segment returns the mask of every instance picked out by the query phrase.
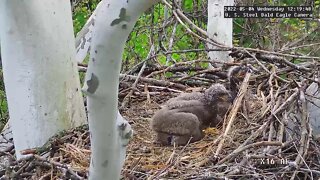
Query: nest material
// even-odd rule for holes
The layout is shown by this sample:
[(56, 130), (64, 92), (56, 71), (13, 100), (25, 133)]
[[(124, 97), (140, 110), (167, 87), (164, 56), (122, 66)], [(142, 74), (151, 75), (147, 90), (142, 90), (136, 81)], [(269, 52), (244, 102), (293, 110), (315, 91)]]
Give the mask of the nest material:
[[(225, 118), (225, 122), (221, 127), (205, 129), (206, 136), (200, 141), (180, 147), (173, 147), (161, 146), (154, 144), (154, 135), (150, 128), (150, 119), (156, 110), (167, 100), (185, 90), (186, 84), (201, 87), (219, 82), (227, 84), (227, 80), (221, 78), (220, 74), (227, 74), (227, 68), (221, 68), (194, 75), (180, 73), (176, 78), (157, 80), (153, 78), (175, 68), (160, 69), (158, 74), (154, 71), (151, 76), (139, 80), (142, 83), (135, 83), (136, 88), (140, 90), (128, 92), (127, 88), (132, 88), (130, 80), (121, 82), (120, 98), (130, 94), (130, 101), (126, 101), (123, 107), (130, 106), (126, 110), (122, 110), (122, 114), (129, 120), (135, 132), (133, 138), (127, 147), (127, 157), (122, 174), (124, 179), (260, 179), (316, 179), (320, 177), (320, 148), (319, 143), (313, 135), (309, 121), (308, 109), (306, 97), (306, 87), (315, 82), (313, 78), (318, 69), (318, 63), (303, 63), (293, 66), (287, 66), (282, 63), (266, 62), (257, 64), (255, 60), (249, 63), (255, 70), (251, 73), (247, 73), (239, 87), (240, 91), (232, 108)], [(1, 158), (8, 161), (8, 166), (0, 170), (0, 178), (5, 179), (86, 179), (90, 160), (89, 139), (87, 127), (83, 127), (63, 133), (51, 139), (45, 148), (29, 151), (30, 157), (17, 161), (13, 158), (14, 149), (8, 149), (0, 153)], [(309, 71), (303, 70), (310, 67), (317, 67)], [(165, 88), (160, 84), (166, 84)], [(144, 84), (145, 80), (149, 84)]]

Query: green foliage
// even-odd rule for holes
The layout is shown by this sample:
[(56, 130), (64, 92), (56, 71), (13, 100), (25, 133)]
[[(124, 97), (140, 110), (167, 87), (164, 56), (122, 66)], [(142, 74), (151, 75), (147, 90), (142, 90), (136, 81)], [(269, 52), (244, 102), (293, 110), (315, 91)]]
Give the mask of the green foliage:
[(2, 90), (0, 90), (0, 120), (2, 120), (7, 117), (8, 113), (8, 106), (6, 100), (5, 92)]
[[(154, 5), (153, 10), (147, 12), (142, 16), (140, 17), (135, 26), (133, 31), (130, 35), (127, 42), (123, 56), (123, 59), (129, 60), (129, 64), (133, 64), (140, 61), (145, 60), (149, 52), (150, 44), (159, 45), (159, 38), (163, 47), (168, 48), (173, 29), (173, 26), (169, 26), (163, 29), (163, 33), (156, 30), (160, 27), (164, 20), (164, 15), (165, 9), (163, 4), (159, 4), (155, 6)], [(185, 29), (182, 25), (178, 24), (174, 36), (174, 43), (172, 48), (170, 51), (182, 50), (198, 48), (204, 48), (204, 44), (197, 39), (187, 33)], [(191, 60), (199, 57), (200, 53), (196, 53), (193, 52), (189, 53), (174, 53), (169, 56), (177, 62), (184, 60)], [(192, 11), (194, 5), (192, 0), (184, 0), (182, 4), (183, 8), (186, 12)], [(157, 58), (158, 62), (162, 65), (166, 65), (166, 56), (158, 56)], [(168, 10), (169, 17), (171, 14), (171, 10)], [(155, 49), (160, 49), (157, 45)], [(200, 24), (204, 24), (201, 21)]]
[(161, 65), (165, 65), (166, 63), (166, 57), (162, 55), (158, 57), (158, 60)]
[(89, 14), (86, 8), (82, 7), (84, 8), (77, 8), (75, 14), (73, 15), (73, 19), (74, 29), (75, 33), (79, 32), (86, 22), (87, 18), (89, 18)]
[(320, 8), (320, 0), (315, 0), (314, 3), (316, 9)]
[(186, 12), (189, 12), (193, 10), (193, 0), (184, 0), (183, 3), (183, 7)]
[(73, 11), (73, 22), (74, 30), (75, 34), (80, 31), (82, 27), (83, 27), (87, 20), (93, 12), (97, 5), (101, 0), (82, 0), (75, 8)]
[(175, 53), (173, 53), (171, 57), (177, 62), (180, 62), (181, 60), (180, 56), (182, 55)]
[(297, 6), (301, 5), (301, 0), (282, 0), (284, 1), (278, 3), (281, 5), (293, 6)]
[(168, 78), (172, 77), (173, 75), (173, 73), (171, 72), (165, 72), (165, 77)]
[(3, 79), (2, 73), (2, 69), (0, 69), (0, 132), (3, 126), (4, 126), (8, 119), (8, 107), (6, 99), (6, 95), (5, 95)]

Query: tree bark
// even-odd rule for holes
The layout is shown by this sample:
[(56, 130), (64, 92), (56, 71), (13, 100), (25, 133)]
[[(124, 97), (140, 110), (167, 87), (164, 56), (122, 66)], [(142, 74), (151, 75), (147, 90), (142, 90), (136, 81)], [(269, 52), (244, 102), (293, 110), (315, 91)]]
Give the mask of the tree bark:
[[(310, 123), (312, 130), (313, 135), (318, 139), (320, 140), (320, 99), (319, 85), (317, 83), (313, 82), (306, 90), (307, 98), (307, 107), (309, 112)], [(316, 80), (318, 80), (317, 78)]]
[(126, 40), (134, 25), (140, 15), (159, 0), (141, 0), (137, 1), (117, 0), (103, 0), (101, 4), (93, 23), (95, 27), (93, 28), (90, 55), (90, 59), (83, 91), (87, 94), (89, 126), (91, 134), (91, 150), (92, 150), (89, 179), (99, 180), (102, 179), (120, 179), (120, 173), (125, 160), (126, 146), (132, 134), (131, 126), (122, 118), (117, 109), (118, 101), (118, 92), (119, 76), (123, 51)]
[[(231, 18), (224, 18), (224, 6), (233, 6), (234, 4), (234, 0), (208, 0), (208, 19), (207, 28), (208, 36), (212, 39), (219, 43), (223, 44), (226, 46), (232, 47), (232, 30), (233, 26), (232, 23), (233, 19)], [(232, 59), (229, 55), (230, 51), (212, 51), (208, 53), (209, 59), (218, 62), (224, 62), (232, 61)], [(209, 49), (213, 49), (218, 48), (213, 45), (209, 44), (207, 45)], [(219, 67), (223, 65), (220, 63), (215, 64)]]
[(75, 58), (75, 52), (70, 1), (42, 0), (30, 0), (26, 1), (16, 0), (2, 0), (0, 3), (0, 24), (1, 48), (5, 87), (8, 103), (11, 126), (13, 132), (13, 136), (17, 157), (22, 158), (20, 151), (28, 148), (32, 148), (41, 146), (52, 136), (58, 132), (65, 129), (78, 126), (86, 123), (86, 117), (84, 109), (83, 100), (80, 91), (80, 85)]

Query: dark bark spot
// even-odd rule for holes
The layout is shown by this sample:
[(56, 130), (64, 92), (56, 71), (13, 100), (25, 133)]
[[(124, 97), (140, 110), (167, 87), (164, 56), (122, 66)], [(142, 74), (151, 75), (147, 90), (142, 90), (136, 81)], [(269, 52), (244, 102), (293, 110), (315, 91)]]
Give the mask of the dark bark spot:
[(90, 26), (90, 25), (94, 26), (95, 24), (95, 19), (93, 18), (89, 21), (88, 25)]
[(124, 138), (129, 139), (132, 135), (133, 131), (131, 129), (131, 131), (125, 134)]
[(84, 37), (82, 38), (81, 49), (84, 49), (84, 47), (86, 43), (86, 38)]
[(108, 160), (106, 160), (102, 163), (102, 167), (105, 167), (105, 169), (108, 165)]
[(119, 129), (123, 131), (123, 129), (124, 131), (127, 125), (126, 123), (122, 123), (119, 125)]
[(126, 10), (125, 8), (121, 8), (120, 11), (119, 18), (114, 19), (111, 24), (111, 26), (113, 26), (118, 24), (122, 22), (122, 21), (129, 22), (130, 22), (130, 18), (131, 20), (130, 16), (127, 16), (126, 14)]
[(87, 91), (92, 94), (94, 94), (97, 89), (99, 85), (99, 81), (98, 77), (94, 74), (92, 72), (91, 77), (91, 79), (87, 81), (87, 85), (88, 87)]

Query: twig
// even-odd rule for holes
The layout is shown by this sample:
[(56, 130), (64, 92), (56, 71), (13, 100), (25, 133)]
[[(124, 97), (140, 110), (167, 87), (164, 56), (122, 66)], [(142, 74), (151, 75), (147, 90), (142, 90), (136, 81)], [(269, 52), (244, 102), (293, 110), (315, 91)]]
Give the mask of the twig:
[[(185, 90), (187, 87), (181, 84), (175, 83), (169, 81), (159, 80), (151, 78), (145, 78), (141, 77), (140, 80), (141, 81), (143, 82), (152, 84), (166, 87), (172, 87), (177, 88), (181, 90)], [(123, 80), (134, 81), (136, 80), (137, 76), (128, 75), (122, 74), (120, 74), (120, 78), (122, 79), (123, 77)]]
[(57, 167), (61, 168), (65, 170), (72, 175), (78, 179), (84, 179), (81, 177), (69, 167), (68, 166), (52, 160), (48, 160), (38, 155), (34, 154), (35, 155), (31, 155), (35, 158), (43, 162), (45, 162), (49, 163), (54, 166)]
[(217, 165), (220, 165), (225, 162), (233, 158), (238, 155), (242, 152), (250, 148), (262, 146), (283, 146), (283, 143), (275, 141), (261, 141), (259, 142), (253, 143), (245, 146), (241, 148), (239, 148), (235, 151), (228, 155), (217, 163)]
[[(172, 49), (175, 35), (178, 23), (177, 21), (176, 21), (173, 27), (171, 36), (169, 41), (168, 50), (169, 51), (173, 50)], [(168, 55), (167, 53), (166, 59), (167, 57), (166, 61), (166, 65), (168, 65), (171, 60), (172, 62), (172, 58), (169, 53)]]
[[(141, 76), (146, 66), (146, 61), (141, 68), (138, 74), (136, 80), (135, 78), (135, 82), (132, 85), (130, 92), (125, 96), (121, 105), (120, 109), (123, 109), (129, 101), (135, 89), (136, 91), (137, 87), (137, 83), (138, 83)], [(154, 47), (153, 49), (154, 46), (152, 46), (150, 50), (149, 54), (153, 51)]]
[[(307, 126), (308, 118), (307, 102), (306, 101), (304, 91), (305, 89), (302, 87), (300, 87), (299, 94), (300, 94), (301, 108), (301, 138), (300, 138), (298, 154), (295, 160), (295, 164), (299, 167), (301, 163), (301, 162), (305, 156), (307, 151), (309, 142)], [(296, 173), (297, 175), (297, 170), (295, 170), (293, 176), (291, 177), (295, 177)], [(292, 178), (291, 178), (292, 180), (294, 179)]]
[(183, 77), (176, 80), (176, 82), (180, 82), (184, 80), (188, 79), (197, 75), (205, 73), (213, 73), (221, 71), (221, 68), (214, 68), (210, 69), (207, 69), (200, 71), (195, 72), (194, 74)]
[(247, 72), (245, 77), (240, 88), (240, 90), (238, 94), (236, 99), (235, 100), (234, 104), (227, 118), (229, 121), (227, 126), (225, 130), (222, 138), (218, 145), (218, 147), (216, 151), (215, 155), (217, 158), (221, 150), (225, 140), (227, 137), (235, 119), (237, 113), (239, 109), (243, 98), (247, 91), (249, 79), (250, 79), (251, 73), (249, 72)]
[[(188, 18), (187, 18), (181, 10), (177, 9), (176, 8), (173, 12), (173, 13), (181, 24), (185, 27), (187, 31), (196, 37), (204, 41), (205, 42), (209, 43), (221, 48), (225, 48), (225, 50), (247, 50), (247, 51), (263, 53), (267, 54), (271, 54), (288, 57), (303, 59), (309, 59), (320, 60), (320, 57), (302, 56), (298, 55), (286, 54), (278, 52), (274, 52), (263, 50), (251, 48), (235, 47), (228, 47), (221, 44), (209, 38), (207, 32), (200, 28), (196, 25)], [(178, 16), (179, 16), (189, 24), (194, 29), (204, 37), (202, 37), (193, 32), (192, 30), (188, 28), (188, 26), (184, 23), (182, 21)], [(163, 3), (172, 9), (172, 7), (166, 0), (162, 0)]]
[(265, 61), (275, 61), (281, 63), (283, 63), (297, 70), (310, 71), (310, 69), (306, 67), (302, 66), (300, 66), (289, 61), (283, 57), (276, 56), (272, 54), (256, 54), (257, 58)]

